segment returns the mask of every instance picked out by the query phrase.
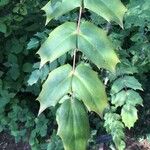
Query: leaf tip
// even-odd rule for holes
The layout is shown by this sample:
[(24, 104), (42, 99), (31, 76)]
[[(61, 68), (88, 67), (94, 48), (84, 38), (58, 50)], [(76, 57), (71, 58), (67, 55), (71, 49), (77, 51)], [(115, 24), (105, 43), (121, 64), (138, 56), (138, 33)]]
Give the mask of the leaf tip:
[(45, 27), (50, 21), (50, 19), (48, 17), (46, 20)]
[(46, 108), (41, 105), (41, 102), (40, 104), (40, 108), (38, 113), (38, 117)]
[(122, 29), (124, 30), (124, 27), (122, 19), (119, 24)]
[(40, 54), (40, 49), (36, 54), (40, 56), (41, 60), (39, 68), (40, 69), (47, 63), (47, 59), (43, 57), (42, 58), (42, 54)]

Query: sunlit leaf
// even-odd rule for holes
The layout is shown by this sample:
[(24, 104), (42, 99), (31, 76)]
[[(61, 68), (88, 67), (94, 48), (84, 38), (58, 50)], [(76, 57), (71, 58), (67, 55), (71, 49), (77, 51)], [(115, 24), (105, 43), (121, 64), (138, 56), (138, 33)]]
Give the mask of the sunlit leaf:
[(47, 79), (43, 85), (42, 88), (42, 90), (38, 98), (37, 99), (40, 103), (40, 107), (39, 114), (45, 110), (47, 108), (51, 106), (55, 106), (61, 98), (69, 92), (71, 88), (71, 75), (70, 75), (72, 68), (69, 64), (62, 66), (56, 69), (50, 73)]
[(75, 71), (73, 78), (72, 84), (72, 88), (74, 93), (77, 94), (77, 97), (82, 100), (87, 107), (90, 111), (94, 111), (100, 115), (102, 115), (102, 114), (104, 110), (107, 106), (107, 98), (104, 85), (103, 84), (99, 79), (96, 72), (95, 72), (88, 67), (82, 64), (78, 65)]
[(39, 44), (39, 40), (36, 38), (31, 38), (31, 39), (27, 46), (27, 49), (34, 49), (38, 48)]
[(99, 79), (96, 73), (92, 69), (88, 67), (83, 64), (81, 64), (76, 67), (74, 74), (72, 71), (72, 67), (69, 65), (65, 65), (56, 69), (50, 73), (48, 78), (43, 85), (42, 90), (38, 98), (37, 98), (41, 104), (39, 114), (47, 108), (51, 106), (55, 106), (63, 97), (69, 93), (71, 93), (76, 97), (84, 102), (84, 103), (87, 107), (89, 111), (94, 111), (100, 115), (102, 116), (103, 110), (107, 107), (108, 103), (107, 102), (107, 98), (104, 85), (103, 84)]
[(121, 121), (121, 117), (120, 115), (115, 113), (109, 112), (110, 113), (106, 113), (104, 117), (105, 122), (104, 125), (105, 129), (106, 127), (106, 131), (112, 135), (112, 138), (114, 142), (117, 149), (120, 150), (124, 150), (126, 146), (125, 147), (124, 137), (125, 139), (124, 129), (124, 125)]
[(55, 19), (60, 16), (76, 8), (81, 6), (81, 0), (77, 0), (73, 1), (69, 0), (62, 0), (62, 2), (57, 2), (54, 4), (53, 5), (52, 1), (48, 2), (42, 9), (43, 10), (46, 12), (47, 19), (46, 21), (46, 25), (51, 19)]
[(138, 93), (133, 90), (129, 90), (126, 92), (127, 98), (126, 103), (133, 106), (139, 105), (143, 106), (143, 100), (141, 96), (140, 97), (139, 93)]
[(143, 105), (143, 101), (141, 97), (138, 93), (133, 90), (128, 90), (126, 91), (124, 90), (120, 92), (115, 95), (112, 96), (112, 101), (111, 101), (116, 107), (124, 105), (125, 103), (133, 106), (140, 105), (142, 106)]
[[(84, 0), (83, 3), (84, 7), (92, 11), (101, 16), (109, 22), (111, 21), (115, 21), (117, 23), (122, 27), (123, 27), (123, 17), (127, 9), (125, 7), (121, 2), (120, 0), (93, 0), (95, 1), (88, 0)], [(82, 6), (82, 0), (76, 0), (72, 2), (73, 1), (67, 0), (64, 0), (55, 2), (51, 1), (49, 2), (41, 9), (44, 10), (46, 13), (46, 18), (47, 16), (46, 25), (51, 19), (55, 19), (68, 12), (78, 7)], [(116, 8), (117, 6), (117, 10)]]
[(87, 142), (87, 141), (89, 137), (89, 125), (87, 113), (85, 109), (83, 104), (79, 101), (75, 99), (70, 99), (68, 100), (67, 100), (62, 104), (58, 110), (56, 115), (56, 119), (58, 124), (58, 134), (62, 139), (64, 146), (65, 150), (86, 150)]
[(28, 84), (31, 86), (36, 83), (37, 83), (37, 82), (40, 78), (41, 73), (40, 70), (34, 70), (31, 74), (28, 80)]
[(83, 52), (88, 58), (89, 59), (100, 68), (104, 68), (109, 70), (114, 72), (116, 64), (120, 61), (119, 60), (115, 52), (114, 53), (114, 49), (106, 34), (107, 33), (93, 24), (89, 22), (84, 22), (81, 24), (80, 31), (81, 29), (78, 39), (78, 44), (79, 50)]
[(76, 28), (76, 24), (71, 22), (67, 22), (62, 25), (58, 27), (53, 31), (50, 34), (47, 40), (43, 43), (41, 47), (37, 53), (40, 55), (41, 59), (41, 68), (47, 61), (51, 62), (55, 60), (64, 54), (68, 51), (76, 48), (76, 32), (75, 34)]
[(120, 92), (115, 95), (112, 96), (112, 101), (111, 99), (112, 105), (113, 103), (116, 107), (124, 105), (124, 104), (126, 100), (126, 90), (125, 92), (124, 90)]
[(111, 21), (115, 21), (117, 23), (122, 27), (123, 27), (123, 17), (127, 9), (125, 7), (121, 2), (120, 0), (84, 0), (84, 4), (85, 8), (86, 8), (96, 13), (101, 16), (109, 22)]
[(113, 94), (116, 93), (117, 93), (123, 89), (124, 88), (131, 88), (135, 90), (143, 90), (141, 85), (137, 79), (132, 76), (125, 76), (123, 77), (122, 77), (118, 79), (114, 82), (112, 86), (111, 91)]
[[(104, 68), (114, 72), (116, 64), (120, 61), (114, 51), (113, 47), (107, 36), (105, 32), (94, 25), (92, 23), (86, 22), (81, 23), (80, 32), (81, 33), (77, 33), (76, 28), (76, 24), (72, 22), (68, 22), (58, 27), (51, 33), (50, 34), (48, 38), (45, 42), (41, 47), (37, 53), (40, 55), (41, 59), (41, 68), (47, 61), (51, 62), (58, 58), (67, 52), (71, 50), (76, 49), (78, 44), (78, 50), (82, 52), (95, 64), (100, 68)], [(89, 31), (90, 28), (90, 33)]]
[(137, 109), (133, 106), (127, 104), (125, 105), (124, 105), (121, 111), (122, 121), (124, 122), (125, 126), (129, 128), (129, 129), (134, 126), (134, 124), (137, 120), (138, 118), (137, 113)]

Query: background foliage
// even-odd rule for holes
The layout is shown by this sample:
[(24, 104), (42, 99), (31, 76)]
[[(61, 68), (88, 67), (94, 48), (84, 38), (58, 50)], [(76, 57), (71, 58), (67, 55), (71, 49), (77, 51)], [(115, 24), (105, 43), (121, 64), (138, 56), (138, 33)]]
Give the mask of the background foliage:
[[(41, 69), (39, 69), (39, 59), (35, 54), (40, 45), (45, 41), (49, 33), (57, 26), (67, 20), (72, 21), (76, 19), (77, 15), (76, 11), (59, 18), (57, 20), (53, 21), (45, 28), (45, 19), (44, 12), (40, 9), (48, 2), (41, 0), (14, 0), (13, 2), (8, 0), (0, 0), (0, 78), (0, 132), (8, 132), (13, 135), (17, 143), (19, 140), (28, 141), (32, 149), (47, 149), (52, 150), (54, 149), (59, 150), (63, 149), (61, 141), (56, 135), (57, 125), (55, 121), (55, 115), (56, 109), (52, 108), (45, 111), (45, 113), (37, 117), (39, 106), (38, 102), (34, 101), (39, 94), (41, 89), (41, 85), (46, 78), (49, 72), (58, 66), (62, 65), (66, 62), (70, 62), (72, 54), (67, 54), (51, 64), (46, 65)], [(123, 3), (127, 6), (128, 10), (124, 19), (124, 31), (115, 24), (109, 24), (101, 18), (91, 12), (85, 13), (84, 16), (88, 20), (93, 22), (104, 29), (108, 30), (108, 34), (113, 42), (122, 61), (122, 67), (118, 66), (117, 79), (125, 75), (134, 75), (142, 85), (144, 92), (140, 92), (144, 100), (143, 105), (145, 107), (139, 106), (139, 119), (134, 129), (131, 129), (134, 137), (139, 138), (150, 138), (149, 132), (150, 130), (148, 125), (150, 116), (150, 112), (149, 108), (150, 104), (149, 98), (150, 94), (149, 88), (150, 54), (150, 40), (150, 11), (149, 0), (130, 0), (132, 1), (123, 0)], [(101, 141), (100, 135), (107, 134), (103, 126), (103, 122), (94, 113), (90, 113), (89, 116), (92, 130), (91, 133), (90, 145), (89, 149), (97, 149), (97, 144), (104, 141), (103, 137)], [(110, 92), (116, 76), (107, 72), (100, 70), (102, 77), (105, 82), (109, 81), (107, 85), (107, 90), (111, 99), (111, 94)], [(120, 113), (119, 109), (114, 108), (114, 113)], [(81, 59), (87, 61), (85, 57)]]

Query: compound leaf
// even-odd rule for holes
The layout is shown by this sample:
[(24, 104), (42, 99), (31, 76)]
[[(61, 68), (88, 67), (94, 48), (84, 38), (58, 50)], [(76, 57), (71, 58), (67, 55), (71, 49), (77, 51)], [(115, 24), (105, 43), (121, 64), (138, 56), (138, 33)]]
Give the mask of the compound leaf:
[(70, 75), (72, 68), (69, 64), (62, 66), (56, 69), (49, 74), (48, 78), (45, 82), (42, 87), (42, 90), (38, 98), (37, 99), (40, 103), (40, 107), (39, 114), (41, 113), (47, 108), (51, 106), (55, 106), (61, 98), (69, 92), (71, 88), (71, 75)]
[(127, 105), (124, 105), (121, 111), (122, 121), (124, 122), (125, 126), (129, 128), (129, 129), (135, 125), (133, 124), (137, 121), (138, 117), (137, 114), (137, 110), (134, 106), (126, 104)]
[(108, 103), (107, 102), (107, 98), (104, 85), (102, 83), (99, 79), (96, 73), (87, 66), (81, 64), (79, 65), (78, 65), (76, 69), (73, 77), (72, 86), (73, 91), (80, 100), (82, 100), (87, 107), (89, 111), (94, 111), (100, 115), (102, 115), (103, 110), (107, 107)]
[(120, 0), (84, 0), (84, 4), (85, 8), (89, 9), (90, 10), (101, 16), (109, 22), (111, 21), (115, 21), (117, 23), (122, 27), (123, 27), (123, 17), (127, 9), (125, 7), (121, 2)]
[(104, 126), (106, 129), (106, 131), (112, 135), (112, 138), (114, 142), (117, 149), (120, 150), (124, 150), (126, 146), (125, 145), (124, 139), (125, 139), (124, 129), (124, 125), (121, 121), (121, 116), (118, 114), (110, 112), (107, 112), (106, 114), (105, 112), (104, 121), (105, 119)]
[(56, 119), (58, 124), (58, 134), (62, 139), (64, 146), (65, 150), (86, 150), (87, 142), (88, 139), (90, 134), (89, 133), (89, 125), (87, 113), (85, 109), (83, 104), (79, 101), (75, 99), (71, 100), (67, 100), (62, 104), (58, 110), (56, 115)]

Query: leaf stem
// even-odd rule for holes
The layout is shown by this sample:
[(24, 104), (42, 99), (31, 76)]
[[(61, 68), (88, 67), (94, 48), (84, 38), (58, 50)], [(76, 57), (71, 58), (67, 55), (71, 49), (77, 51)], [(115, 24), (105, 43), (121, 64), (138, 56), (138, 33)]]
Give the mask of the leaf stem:
[[(82, 16), (82, 6), (80, 6), (80, 10), (79, 11), (78, 23), (77, 23), (77, 35), (79, 35), (79, 32), (80, 32), (81, 15)], [(75, 72), (75, 66), (76, 66), (76, 54), (78, 49), (78, 43), (77, 43), (77, 46), (76, 49), (74, 50), (74, 55), (73, 55), (73, 74)], [(78, 37), (77, 37), (78, 38)], [(78, 42), (78, 41), (77, 41)]]

